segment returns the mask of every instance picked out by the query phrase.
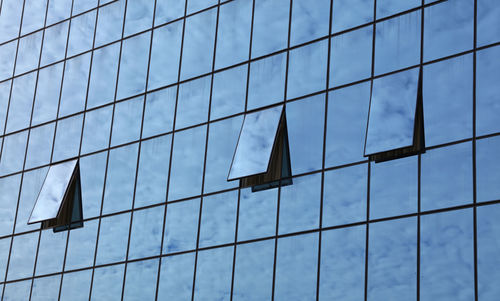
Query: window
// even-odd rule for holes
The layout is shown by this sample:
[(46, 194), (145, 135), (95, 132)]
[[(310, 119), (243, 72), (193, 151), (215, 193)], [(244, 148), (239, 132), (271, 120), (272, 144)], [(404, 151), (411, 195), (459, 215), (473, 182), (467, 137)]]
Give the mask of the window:
[[(286, 117), (282, 106), (279, 106), (247, 114), (244, 119), (239, 138), (233, 158), (228, 177), (228, 181), (240, 179), (240, 187), (252, 187), (252, 192), (278, 187), (280, 184), (280, 178), (289, 178), (291, 174), (290, 156), (286, 123)], [(281, 186), (293, 184), (291, 179), (281, 180)]]
[(371, 161), (379, 162), (408, 156), (423, 152), (425, 144), (423, 121), (422, 86), (419, 68), (415, 68), (374, 80), (371, 97), (368, 123), (365, 144), (364, 156), (369, 157)]
[(81, 189), (78, 160), (71, 160), (51, 166), (47, 174), (29, 219), (28, 224), (41, 222), (41, 229), (53, 228), (53, 232), (57, 232), (80, 227), (83, 227), (82, 216)]

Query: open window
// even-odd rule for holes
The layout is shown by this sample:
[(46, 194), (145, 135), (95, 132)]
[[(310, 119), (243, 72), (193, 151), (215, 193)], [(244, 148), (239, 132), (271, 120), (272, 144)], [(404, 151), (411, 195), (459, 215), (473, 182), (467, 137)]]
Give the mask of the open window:
[(267, 109), (247, 114), (244, 119), (228, 176), (228, 181), (239, 180), (241, 188), (252, 187), (253, 192), (292, 184), (290, 156), (285, 112), (282, 106), (278, 106)]
[(369, 158), (371, 161), (380, 162), (400, 158), (425, 152), (424, 121), (423, 112), (422, 89), (421, 71), (419, 67), (380, 78), (374, 80), (371, 97), (369, 115), (365, 143), (364, 156)]
[(53, 228), (53, 232), (57, 232), (80, 227), (83, 227), (82, 214), (81, 189), (78, 160), (72, 160), (50, 166), (50, 167), (31, 213), (28, 224), (41, 223), (41, 229)]

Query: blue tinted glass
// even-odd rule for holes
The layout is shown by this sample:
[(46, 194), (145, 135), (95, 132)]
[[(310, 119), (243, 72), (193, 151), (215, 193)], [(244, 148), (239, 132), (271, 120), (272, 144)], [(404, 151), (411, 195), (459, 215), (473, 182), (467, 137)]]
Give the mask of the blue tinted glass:
[(6, 129), (6, 133), (23, 129), (29, 126), (32, 107), (33, 103), (36, 78), (36, 72), (33, 72), (14, 79), (9, 107), (8, 117)]
[(186, 19), (183, 47), (181, 78), (183, 80), (205, 73), (210, 72), (212, 68), (213, 55), (215, 32), (217, 9), (216, 8), (200, 13)]
[(472, 137), (472, 123), (473, 73), (472, 54), (455, 58), (423, 67), (423, 101), (425, 125), (425, 140), (426, 146), (434, 145)]
[(2, 83), (0, 83), (0, 133), (4, 133), (5, 120), (6, 118), (8, 107), (10, 94), (11, 86), (11, 81), (9, 80)]
[(66, 255), (65, 270), (69, 270), (92, 266), (94, 261), (94, 257), (96, 245), (96, 241), (98, 226), (98, 220), (84, 221), (84, 227), (71, 230), (69, 234), (68, 243), (68, 249)]
[(48, 5), (47, 16), (46, 21), (47, 25), (53, 24), (59, 21), (69, 17), (71, 13), (72, 4), (72, 0), (50, 0), (52, 1), (48, 1)]
[(177, 299), (182, 300), (190, 300), (192, 295), (193, 275), (194, 269), (195, 253), (189, 253), (181, 255), (165, 257), (162, 258), (159, 283), (158, 292), (158, 300), (173, 300)]
[(230, 300), (233, 254), (233, 247), (226, 247), (224, 248), (220, 248), (201, 251), (198, 253), (198, 257), (196, 271), (196, 280), (194, 292), (194, 300)]
[(240, 132), (242, 121), (242, 116), (238, 116), (236, 117), (227, 119), (210, 124), (207, 152), (207, 158), (205, 174), (205, 191), (207, 193), (234, 187), (238, 185), (237, 181), (228, 182), (227, 179), (228, 174)]
[(179, 92), (177, 104), (176, 121), (176, 129), (182, 128), (207, 121), (208, 117), (209, 104), (211, 84), (211, 76), (206, 76), (201, 78), (181, 84), (179, 87)]
[(370, 224), (369, 231), (368, 279), (368, 300), (388, 300), (401, 298), (405, 300), (416, 300), (417, 278), (417, 218), (407, 218)]
[(377, 0), (376, 6), (377, 4), (376, 13), (377, 19), (383, 18), (400, 12), (405, 11), (418, 6), (422, 4), (421, 0), (410, 0), (406, 1), (392, 0)]
[(23, 18), (21, 34), (25, 34), (41, 28), (44, 26), (45, 14), (47, 4), (48, 0), (27, 0), (24, 4)]
[(33, 280), (33, 283), (31, 295), (31, 300), (35, 301), (42, 301), (57, 300), (58, 298), (59, 291), (61, 280), (61, 275), (56, 275), (56, 276), (37, 278)]
[(295, 49), (290, 52), (288, 70), (287, 95), (287, 99), (290, 99), (322, 90), (326, 88), (326, 75), (328, 51), (328, 43), (327, 39), (322, 41), (311, 44)]
[(5, 0), (2, 4), (2, 15), (0, 18), (0, 43), (8, 40), (17, 36), (19, 32), (19, 28), (23, 5), (19, 5), (19, 2), (16, 0)]
[(421, 196), (422, 210), (429, 210), (441, 208), (461, 205), (472, 202), (473, 195), (472, 147), (471, 143), (463, 143), (442, 148), (431, 150), (422, 155), (421, 171), (422, 175), (421, 190)]
[(11, 242), (11, 238), (0, 239), (0, 272), (2, 276), (2, 280), (3, 280), (5, 276), (5, 272), (7, 267), (7, 263), (9, 256)]
[(11, 280), (29, 277), (32, 277), (34, 267), (37, 244), (39, 236), (39, 232), (36, 232), (27, 234), (13, 237), (11, 256), (10, 256), (8, 272), (7, 276), (7, 280)]
[(131, 34), (139, 32), (152, 27), (155, 0), (138, 0), (134, 1), (127, 1), (127, 7), (125, 23), (124, 35), (127, 36)]
[[(43, 32), (40, 31), (24, 37), (19, 40), (19, 48), (17, 56), (15, 71), (16, 75), (32, 70), (38, 67)], [(15, 53), (8, 59), (13, 62), (13, 58), (15, 57)], [(10, 76), (12, 69), (7, 67), (8, 64), (4, 67), (10, 69)]]
[(92, 287), (92, 291), (91, 300), (106, 300), (108, 301), (121, 300), (122, 289), (124, 273), (124, 264), (114, 265), (95, 269)]
[[(72, 15), (75, 15), (98, 6), (98, 0), (74, 0), (73, 2), (73, 6)], [(100, 1), (103, 2), (105, 1)]]
[(170, 253), (195, 249), (196, 245), (196, 238), (198, 230), (198, 226), (200, 203), (200, 199), (194, 199), (175, 203), (167, 204), (167, 212), (165, 230), (165, 236), (163, 248), (163, 253)]
[(498, 71), (500, 68), (500, 61), (497, 59), (500, 55), (500, 47), (493, 47), (477, 52), (476, 69), (476, 135), (482, 135), (500, 131), (500, 124), (497, 122), (500, 111), (500, 85), (496, 84), (500, 81), (500, 75)]
[(57, 121), (55, 142), (52, 160), (53, 162), (66, 159), (72, 157), (77, 156), (80, 148), (80, 139), (82, 130), (83, 114), (81, 114), (68, 118)]
[(244, 65), (237, 67), (214, 74), (210, 118), (212, 120), (238, 113), (244, 110), (246, 95), (246, 89), (248, 65)]
[(176, 86), (172, 87), (147, 94), (146, 99), (146, 103), (144, 117), (142, 137), (145, 138), (167, 132), (172, 131), (173, 123), (177, 90)]
[(333, 91), (329, 93), (327, 123), (326, 146), (326, 167), (330, 166), (341, 165), (353, 162), (364, 160), (363, 153), (370, 96), (370, 82), (360, 84)]
[(98, 19), (96, 31), (95, 44), (96, 47), (118, 40), (122, 37), (122, 33), (124, 13), (125, 3), (127, 1), (119, 0), (109, 5), (103, 6), (99, 8), (98, 15)]
[(30, 290), (32, 280), (28, 280), (26, 281), (16, 282), (5, 285), (5, 290), (3, 296), (3, 300), (10, 301), (25, 300), (29, 300)]
[(421, 219), (421, 245), (420, 274), (420, 300), (424, 301), (439, 300), (474, 300), (474, 273), (473, 269), (474, 265), (473, 248), (473, 228), (472, 209), (461, 210), (422, 216)]
[(128, 259), (134, 259), (152, 256), (159, 255), (161, 251), (161, 241), (163, 221), (164, 211), (164, 206), (157, 206), (149, 209), (134, 211), (132, 227), (131, 229)]
[(129, 213), (102, 218), (101, 221), (97, 251), (96, 264), (103, 264), (122, 261), (125, 260), (127, 248), (130, 220), (130, 213)]
[(393, 18), (383, 22), (377, 23), (376, 29), (375, 46), (375, 74), (380, 74), (404, 68), (409, 66), (418, 64), (420, 60), (421, 22), (421, 10), (417, 11)]
[(64, 274), (62, 282), (61, 293), (60, 300), (64, 300), (83, 301), (89, 300), (90, 283), (92, 274), (92, 270), (92, 269), (81, 271), (80, 272), (68, 273)]
[(278, 189), (272, 189), (255, 192), (251, 192), (251, 188), (241, 190), (238, 226), (238, 240), (241, 241), (270, 236), (274, 235), (276, 231), (277, 203)]
[(143, 34), (133, 37), (123, 41), (120, 64), (120, 69), (117, 92), (117, 99), (122, 99), (145, 91), (148, 61), (149, 57), (149, 48), (151, 36), (151, 31)]
[(290, 5), (290, 0), (279, 0), (275, 1), (269, 0), (256, 0), (254, 4), (254, 18), (253, 25), (252, 46), (251, 53), (254, 58), (271, 53), (284, 48), (287, 46), (288, 36), (289, 15)]
[(32, 125), (35, 125), (55, 119), (57, 114), (63, 69), (63, 63), (59, 63), (42, 69), (39, 71), (36, 91), (35, 102), (33, 110)]
[(315, 300), (316, 292), (318, 254), (318, 233), (281, 238), (278, 240), (276, 266), (276, 275), (274, 296), (274, 300)]
[(35, 167), (46, 164), (50, 163), (50, 158), (52, 151), (52, 144), (54, 136), (55, 122), (53, 122), (46, 125), (30, 129), (30, 135), (26, 160), (25, 168), (29, 169)]
[(272, 290), (273, 267), (274, 259), (274, 250), (275, 240), (267, 240), (265, 241), (247, 244), (242, 244), (237, 246), (234, 277), (234, 286), (232, 300), (252, 300), (256, 301), (261, 300), (271, 300)]
[(500, 279), (500, 273), (497, 268), (500, 263), (499, 259), (497, 255), (500, 250), (500, 225), (498, 221), (498, 217), (500, 213), (500, 206), (498, 205), (479, 207), (477, 213), (477, 231), (478, 235), (477, 239), (478, 265), (478, 288), (480, 300), (494, 300), (500, 294), (500, 289), (497, 284)]
[(500, 150), (500, 136), (478, 140), (476, 143), (476, 170), (477, 200), (480, 201), (500, 200), (500, 187), (498, 184), (498, 180), (500, 177), (500, 169), (496, 161), (496, 155)]
[(40, 275), (61, 272), (62, 270), (65, 251), (68, 233), (64, 231), (56, 233), (54, 233), (51, 229), (42, 231), (38, 248), (38, 253), (36, 263), (36, 268), (35, 275)]
[(113, 123), (111, 141), (111, 146), (114, 146), (140, 139), (141, 124), (144, 102), (144, 96), (140, 96), (129, 100), (115, 104)]
[(333, 2), (332, 21), (332, 32), (336, 32), (340, 31), (363, 24), (367, 23), (373, 20), (374, 6), (374, 0), (337, 0)]
[(166, 201), (166, 193), (168, 178), (168, 174), (171, 146), (171, 135), (166, 135), (154, 139), (143, 141), (141, 147), (138, 175), (136, 186), (135, 199), (134, 206), (135, 208), (152, 204), (164, 202)]
[(217, 4), (217, 1), (215, 0), (188, 0), (187, 3), (187, 13), (189, 14), (203, 9), (213, 5)]
[(0, 174), (3, 175), (19, 171), (23, 168), (23, 163), (27, 140), (28, 130), (22, 132), (4, 137), (3, 145), (2, 154), (0, 162)]
[(252, 1), (244, 0), (235, 0), (220, 7), (218, 25), (217, 43), (215, 67), (217, 69), (232, 65), (248, 59), (249, 54), (250, 36), (252, 9)]
[(150, 260), (127, 263), (127, 270), (125, 282), (124, 295), (123, 300), (154, 300), (155, 298), (156, 287), (159, 259), (154, 259)]
[(102, 195), (104, 183), (104, 175), (106, 166), (107, 152), (102, 152), (97, 154), (80, 158), (79, 164), (80, 170), (80, 178), (82, 190), (82, 203), (84, 215), (84, 218), (88, 218), (96, 216), (100, 213)]
[[(0, 217), (1, 215), (0, 224), (0, 236), (10, 235), (13, 231), (14, 220), (16, 212), (17, 202), (19, 194), (19, 187), (21, 178), (20, 174), (12, 176), (1, 178), (0, 181), (0, 191), (2, 191), (2, 194), (0, 194)], [(6, 240), (0, 240), (0, 249), (4, 250), (2, 247)], [(4, 256), (3, 253), (0, 252), (0, 256)], [(0, 268), (0, 276), (2, 272)], [(1, 263), (2, 258), (0, 258)]]
[(50, 27), (45, 30), (41, 60), (41, 66), (47, 65), (60, 60), (64, 59), (68, 35), (69, 21), (66, 21)]
[(473, 47), (474, 2), (473, 0), (454, 0), (450, 1), (445, 1), (429, 7), (425, 8), (424, 15), (424, 59), (428, 61), (463, 51), (468, 50)]
[(92, 48), (94, 36), (94, 32), (96, 21), (96, 14), (97, 10), (94, 10), (87, 13), (74, 18), (71, 20), (71, 24), (69, 37), (68, 44), (68, 51), (67, 56), (73, 56), (80, 53), (88, 50)]
[(170, 186), (168, 199), (173, 200), (201, 194), (202, 177), (205, 148), (206, 126), (201, 126), (195, 128), (175, 133), (172, 160)]
[(482, 46), (489, 43), (498, 42), (500, 39), (500, 7), (495, 0), (481, 0), (477, 2), (477, 45)]
[(321, 184), (321, 173), (297, 178), (293, 178), (293, 185), (286, 186), (281, 188), (279, 215), (279, 232), (280, 234), (307, 230), (317, 228), (319, 223)]
[(283, 100), (284, 95), (286, 60), (286, 54), (282, 53), (253, 62), (250, 65), (250, 74), (248, 90), (248, 109), (252, 109), (263, 106), (269, 105)]
[(36, 200), (46, 176), (48, 168), (41, 168), (28, 172), (23, 175), (21, 196), (20, 197), (17, 214), (15, 226), (15, 233), (38, 229), (40, 228), (39, 224), (35, 224), (29, 225), (27, 223)]
[[(154, 89), (176, 82), (178, 78), (180, 55), (181, 51), (180, 48), (182, 36), (183, 22), (179, 21), (156, 29), (153, 32), (153, 37), (151, 53), (151, 59), (148, 84), (148, 90)], [(157, 4), (164, 1), (159, 1)]]
[(107, 174), (103, 208), (103, 213), (111, 213), (131, 209), (135, 182), (138, 151), (138, 143), (111, 150), (109, 156), (109, 160)]
[(324, 185), (323, 216), (323, 226), (332, 226), (352, 223), (366, 220), (367, 200), (367, 189), (368, 185), (367, 180), (368, 169), (366, 164), (363, 164), (354, 166), (325, 172)]
[[(12, 76), (14, 64), (14, 60), (11, 58), (15, 57), (15, 54), (17, 45), (17, 41), (13, 41), (11, 42), (0, 46), (0, 80), (2, 80), (8, 78)], [(20, 56), (20, 53), (18, 53), (18, 56)], [(30, 37), (32, 36), (27, 36)]]
[(59, 112), (59, 116), (64, 116), (82, 111), (85, 106), (87, 91), (87, 87), (89, 75), (90, 61), (91, 57), (90, 53), (87, 53), (67, 61), (65, 67)]
[(411, 157), (371, 164), (370, 187), (370, 219), (375, 219), (406, 214), (417, 212), (417, 196), (418, 158), (414, 156)]
[(331, 231), (322, 232), (321, 263), (319, 286), (319, 300), (336, 300), (359, 301), (364, 300), (365, 262), (366, 231), (364, 226), (338, 229)]
[(155, 20), (154, 21), (156, 26), (161, 24), (178, 18), (184, 15), (185, 7), (185, 1), (171, 0), (166, 0), (162, 1), (157, 1), (156, 4)]
[(224, 193), (208, 196), (203, 199), (203, 205), (201, 217), (200, 235), (199, 242), (199, 247), (205, 247), (233, 242), (235, 238), (236, 212), (238, 197), (238, 191), (232, 191)]
[(329, 87), (345, 84), (366, 78), (371, 75), (372, 54), (372, 46), (373, 30), (372, 26), (368, 26), (342, 34), (338, 36), (334, 36), (331, 41), (331, 49), (330, 68)]
[(291, 28), (291, 33), (290, 42), (292, 46), (294, 45), (303, 43), (314, 39), (322, 37), (328, 34), (329, 29), (328, 22), (329, 24), (330, 0), (321, 0), (312, 2), (305, 0), (293, 1)]
[(94, 51), (88, 96), (87, 108), (92, 108), (107, 103), (112, 102), (114, 99), (117, 75), (119, 53), (120, 51), (120, 43), (116, 43)]
[(111, 124), (112, 115), (114, 106), (111, 105), (95, 110), (85, 112), (85, 121), (83, 133), (81, 154), (83, 154), (92, 152), (100, 150), (108, 147), (109, 143)]
[(287, 125), (292, 173), (293, 174), (298, 174), (315, 170), (320, 169), (322, 164), (324, 121), (325, 97), (324, 93), (319, 95), (314, 96), (301, 100), (288, 103), (286, 107)]

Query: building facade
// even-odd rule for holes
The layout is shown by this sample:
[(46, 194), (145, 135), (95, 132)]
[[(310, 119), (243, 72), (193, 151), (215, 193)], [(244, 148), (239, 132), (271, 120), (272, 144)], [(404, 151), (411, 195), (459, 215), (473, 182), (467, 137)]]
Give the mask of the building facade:
[[(363, 300), (438, 300), (497, 301), (500, 297), (500, 164), (492, 157), (500, 148), (500, 2), (494, 0), (139, 0), (1, 0), (0, 17), (0, 282), (2, 300)], [(245, 115), (278, 108), (285, 113), (291, 175), (287, 185), (256, 191), (227, 180)], [(28, 222), (50, 167), (71, 159), (79, 159), (83, 227), (56, 232)], [(376, 162), (364, 151), (372, 115), (382, 111), (385, 135), (415, 129), (403, 116), (409, 109), (403, 99), (421, 99), (425, 147), (413, 154)], [(383, 102), (379, 112), (374, 109), (374, 98)]]

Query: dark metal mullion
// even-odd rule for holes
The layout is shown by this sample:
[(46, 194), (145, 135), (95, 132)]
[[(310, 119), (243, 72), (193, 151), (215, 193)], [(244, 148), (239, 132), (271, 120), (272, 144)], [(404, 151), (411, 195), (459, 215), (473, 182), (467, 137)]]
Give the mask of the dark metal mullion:
[[(417, 166), (417, 253), (416, 272), (416, 301), (420, 301), (420, 281), (421, 271), (420, 267), (421, 259), (421, 202), (421, 167), (422, 155), (420, 152), (417, 156), (418, 163)], [(421, 84), (423, 81), (423, 68), (424, 46), (424, 32), (425, 10), (424, 8), (425, 0), (421, 0), (421, 21), (420, 52), (420, 76)], [(425, 127), (424, 130), (425, 133)]]
[[(120, 70), (122, 49), (123, 43), (123, 38), (125, 25), (126, 11), (127, 7), (127, 3), (125, 0), (125, 6), (123, 9), (123, 15), (122, 30), (120, 42), (120, 47), (118, 60), (117, 75), (115, 86), (114, 98), (110, 129), (108, 145), (106, 158), (104, 178), (102, 195), (101, 200), (101, 205), (98, 224), (96, 240), (93, 263), (89, 296), (89, 300), (91, 299), (92, 293), (95, 270), (98, 248), (100, 232), (102, 217), (104, 198), (106, 190), (106, 186), (109, 163), (111, 141), (112, 137), (112, 130), (114, 119), (116, 99), (118, 88), (119, 74)], [(95, 32), (98, 30), (96, 25)], [(125, 279), (125, 275), (123, 275), (123, 279)]]
[[(206, 165), (207, 157), (208, 143), (210, 123), (207, 123), (206, 128), (207, 126), (206, 132), (205, 143), (203, 167), (201, 189), (200, 206), (198, 224), (197, 237), (196, 242), (195, 263), (195, 267), (194, 271), (193, 280), (192, 293), (191, 300), (194, 301), (197, 269), (199, 248), (200, 234), (202, 217), (202, 213), (204, 197), (203, 198), (205, 181)], [(217, 45), (218, 31), (219, 18), (220, 10), (220, 0), (218, 0), (215, 29), (215, 33), (213, 47), (213, 56), (211, 72), (211, 81), (209, 103), (208, 111), (207, 122), (210, 120), (210, 116), (212, 95), (214, 75), (215, 62)], [(235, 250), (233, 253), (233, 263), (234, 261), (234, 254)], [(187, 11), (187, 4), (186, 9)]]
[[(478, 1), (474, 0), (474, 23), (473, 64), (473, 107), (472, 114), (473, 124), (472, 157), (473, 175), (473, 204), (476, 205), (477, 203), (477, 167), (476, 156), (477, 152), (476, 147), (476, 94), (477, 88), (476, 83), (477, 77), (476, 73), (477, 63), (477, 30), (478, 18), (477, 14), (478, 8), (477, 9)], [(474, 291), (475, 301), (479, 301), (479, 292), (478, 267), (478, 234), (477, 225), (478, 221), (477, 216), (477, 206), (473, 206), (473, 234), (474, 266)]]

